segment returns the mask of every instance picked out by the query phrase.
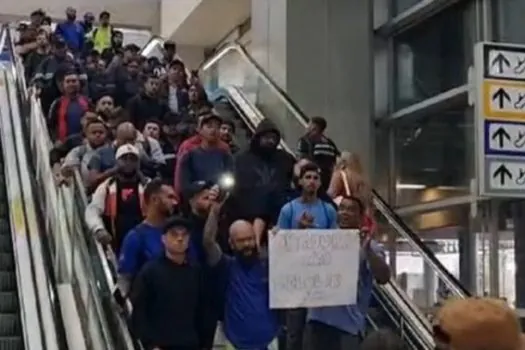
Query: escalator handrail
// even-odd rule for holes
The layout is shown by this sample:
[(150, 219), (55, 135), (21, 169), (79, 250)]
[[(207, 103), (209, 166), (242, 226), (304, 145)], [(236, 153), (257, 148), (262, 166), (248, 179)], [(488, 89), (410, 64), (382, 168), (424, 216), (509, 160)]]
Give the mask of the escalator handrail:
[[(415, 307), (406, 294), (391, 280), (387, 285), (382, 286), (378, 286), (381, 292), (387, 294), (390, 300), (398, 307), (405, 318), (415, 327), (419, 328), (420, 332), (424, 330), (424, 340), (426, 344), (433, 344), (430, 324), (419, 308)], [(220, 89), (219, 94), (223, 94), (232, 102), (235, 108), (240, 110), (240, 116), (253, 133), (257, 125), (264, 117), (256, 107), (251, 103), (249, 99), (245, 97), (241, 89), (234, 86), (228, 86)], [(280, 145), (283, 149), (292, 154), (289, 146), (281, 139)]]
[[(417, 234), (414, 233), (381, 197), (375, 190), (372, 190), (373, 194), (374, 203), (376, 207), (387, 219), (401, 236), (406, 239), (409, 245), (414, 249), (419, 252), (427, 264), (434, 270), (447, 286), (456, 296), (463, 297), (471, 296), (469, 292), (443, 265), (425, 245), (421, 241)], [(205, 71), (216, 65), (224, 56), (233, 51), (239, 54), (246, 62), (254, 67), (259, 76), (273, 91), (281, 101), (294, 116), (298, 122), (306, 128), (308, 123), (308, 118), (306, 114), (288, 95), (265, 71), (251, 56), (243, 46), (235, 41), (227, 44), (221, 49), (211, 58), (203, 62), (200, 69)]]
[[(102, 270), (104, 271), (104, 275), (103, 279), (107, 284), (106, 286), (108, 291), (113, 291), (114, 287), (114, 284), (112, 279), (110, 270), (104, 255), (102, 247), (98, 242), (94, 242), (97, 248), (97, 254), (99, 258), (99, 261), (102, 266)], [(134, 349), (128, 330), (119, 329), (119, 332), (126, 332), (122, 335), (125, 340), (127, 349)], [(64, 191), (65, 189), (61, 187), (61, 192), (63, 196), (70, 199), (70, 202), (75, 203), (70, 191)], [(83, 203), (87, 202), (87, 198), (82, 190), (81, 193)], [(35, 107), (40, 115), (40, 119), (43, 120), (43, 115), (41, 109)], [(105, 321), (101, 323), (104, 325), (102, 330), (105, 334), (107, 333)], [(101, 312), (102, 308), (98, 302), (95, 308)], [(93, 239), (95, 238), (91, 235), (85, 237), (89, 239)], [(106, 343), (110, 342), (106, 335), (105, 338)], [(76, 175), (74, 181), (77, 182)], [(33, 95), (32, 99), (36, 99)], [(100, 258), (103, 254), (104, 258)], [(71, 185), (76, 187), (76, 184)], [(79, 227), (83, 227), (80, 224)], [(104, 310), (105, 313), (108, 310)], [(94, 284), (92, 287), (95, 288)], [(74, 191), (77, 189), (73, 189)], [(72, 224), (76, 224), (76, 222)]]

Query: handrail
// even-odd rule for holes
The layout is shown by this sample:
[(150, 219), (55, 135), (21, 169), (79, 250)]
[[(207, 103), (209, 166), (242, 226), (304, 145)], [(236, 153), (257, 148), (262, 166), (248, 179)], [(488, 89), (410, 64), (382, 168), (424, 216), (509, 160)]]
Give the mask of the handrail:
[[(419, 308), (415, 308), (409, 300), (408, 296), (392, 281), (384, 286), (378, 286), (379, 290), (389, 296), (400, 310), (404, 317), (408, 319), (413, 326), (413, 328), (417, 328), (418, 333), (422, 333), (423, 339), (429, 349), (433, 348), (434, 344), (430, 330), (431, 328), (430, 324)], [(225, 94), (241, 111), (240, 116), (253, 133), (257, 125), (265, 118), (259, 110), (247, 99), (239, 88), (232, 86), (228, 86), (222, 89)], [(292, 154), (289, 146), (281, 139), (280, 146), (288, 152)]]
[[(406, 239), (411, 248), (420, 253), (424, 260), (435, 272), (443, 281), (450, 290), (458, 297), (466, 297), (471, 294), (462, 285), (443, 265), (429, 250), (421, 241), (419, 237), (411, 230), (404, 223), (386, 203), (377, 192), (373, 189), (373, 201), (375, 206), (388, 220), (401, 236)], [(239, 54), (245, 62), (254, 67), (259, 77), (266, 83), (279, 99), (293, 115), (298, 122), (306, 128), (308, 122), (308, 118), (306, 114), (287, 94), (264, 70), (250, 55), (243, 46), (236, 42), (232, 42), (227, 44), (212, 57), (204, 62), (201, 66), (201, 70), (206, 71), (216, 65), (224, 56), (233, 51)]]

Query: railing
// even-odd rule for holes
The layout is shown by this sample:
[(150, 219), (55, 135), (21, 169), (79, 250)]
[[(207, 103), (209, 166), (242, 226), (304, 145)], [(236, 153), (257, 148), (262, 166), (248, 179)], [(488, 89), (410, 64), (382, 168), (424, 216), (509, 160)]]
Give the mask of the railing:
[(67, 340), (70, 349), (80, 350), (85, 349), (129, 349), (134, 348), (120, 340), (108, 323), (107, 314), (118, 314), (116, 305), (112, 302), (111, 294), (105, 277), (97, 273), (98, 261), (91, 258), (93, 250), (88, 247), (81, 225), (84, 216), (77, 211), (74, 189), (66, 186), (57, 186), (50, 164), (49, 155), (52, 145), (39, 101), (35, 96), (30, 96), (25, 86), (23, 66), (19, 58), (15, 56), (14, 73), (18, 79), (20, 92), (29, 112), (26, 125), (36, 177), (36, 185), (40, 200), (40, 208), (45, 216), (45, 226), (48, 233), (48, 244), (51, 251), (62, 315), (64, 320)]
[[(248, 100), (266, 117), (276, 124), (287, 144), (295, 145), (304, 132), (308, 122), (307, 116), (269, 76), (265, 73), (263, 68), (258, 64), (242, 46), (236, 43), (230, 43), (222, 48), (211, 58), (203, 63), (201, 67), (201, 79), (205, 87), (212, 90), (229, 86), (233, 86), (241, 90)], [(374, 191), (373, 202), (379, 217), (380, 233), (394, 234), (396, 238), (405, 240), (410, 247), (411, 253), (421, 258), (425, 264), (436, 274), (431, 278), (439, 280), (435, 285), (423, 287), (430, 290), (424, 301), (419, 304), (424, 308), (431, 307), (439, 298), (437, 285), (444, 286), (448, 294), (457, 297), (466, 297), (470, 294), (459, 282), (443, 265), (418, 237), (394, 212), (382, 198)]]
[[(382, 306), (387, 312), (390, 310), (397, 310), (397, 315), (390, 315), (398, 324), (400, 330), (410, 333), (410, 340), (418, 343), (418, 346), (423, 346), (424, 349), (433, 349), (434, 345), (429, 321), (421, 311), (412, 303), (404, 292), (394, 283), (390, 283), (384, 286), (377, 286), (377, 292), (386, 295), (381, 298), (383, 304)], [(229, 98), (240, 111), (240, 115), (246, 125), (254, 132), (256, 127), (265, 117), (249, 100), (238, 87), (232, 86), (227, 86), (221, 90), (224, 95)], [(293, 152), (284, 140), (281, 140), (280, 146), (289, 153)]]

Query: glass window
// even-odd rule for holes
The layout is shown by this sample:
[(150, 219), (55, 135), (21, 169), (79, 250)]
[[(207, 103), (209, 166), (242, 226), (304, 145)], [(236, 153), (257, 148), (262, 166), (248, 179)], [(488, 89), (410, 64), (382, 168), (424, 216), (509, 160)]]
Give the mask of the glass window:
[(465, 84), (467, 80), (467, 70), (472, 61), (472, 46), (474, 42), (474, 32), (470, 29), (475, 27), (475, 21), (474, 12), (467, 9), (466, 5), (456, 5), (409, 29), (394, 37), (394, 73), (395, 85), (394, 108), (399, 109), (421, 101), (458, 86)]
[(525, 44), (525, 32), (523, 29), (523, 20), (525, 12), (525, 1), (521, 0), (492, 0), (493, 8), (493, 27), (495, 32), (495, 36), (498, 41), (520, 44)]
[(473, 114), (471, 108), (456, 107), (451, 109), (429, 115), (410, 121), (401, 120), (395, 126), (395, 158), (396, 205), (400, 206), (433, 201), (470, 193), (470, 181), (474, 167), (474, 135)]
[(413, 6), (422, 1), (423, 0), (391, 0), (392, 2), (393, 15), (395, 16), (399, 14)]

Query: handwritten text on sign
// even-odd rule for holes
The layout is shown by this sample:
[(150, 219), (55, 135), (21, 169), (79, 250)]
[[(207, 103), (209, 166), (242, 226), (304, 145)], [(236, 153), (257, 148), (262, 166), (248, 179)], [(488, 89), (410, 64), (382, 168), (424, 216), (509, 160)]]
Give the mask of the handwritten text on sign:
[(270, 295), (270, 308), (277, 308), (317, 307), (322, 306), (348, 305), (356, 303), (360, 243), (358, 230), (281, 230), (271, 238), (269, 243)]

